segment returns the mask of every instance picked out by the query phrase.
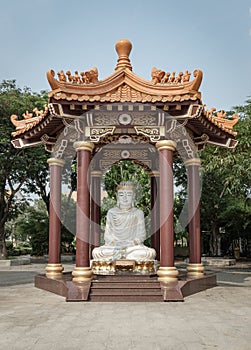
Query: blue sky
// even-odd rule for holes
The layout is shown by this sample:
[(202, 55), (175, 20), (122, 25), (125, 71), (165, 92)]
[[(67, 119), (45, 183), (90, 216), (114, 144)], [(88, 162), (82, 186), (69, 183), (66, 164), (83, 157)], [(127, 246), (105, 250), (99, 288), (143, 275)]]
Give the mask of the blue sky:
[(1, 44), (0, 65), (0, 80), (15, 79), (19, 87), (27, 86), (37, 92), (50, 89), (45, 72), (50, 69), (58, 70), (85, 71), (97, 65), (100, 80), (113, 73), (118, 58), (114, 48), (116, 42), (123, 37), (132, 41), (133, 47), (130, 58), (135, 73), (146, 79), (151, 79), (151, 70), (153, 66), (168, 71), (180, 71), (201, 69), (204, 75), (201, 87), (202, 99), (209, 109), (214, 106), (218, 109), (230, 110), (232, 106), (244, 104), (246, 99), (251, 95), (251, 0), (245, 0), (154, 0), (105, 0), (96, 0), (92, 1), (80, 0), (63, 1), (59, 0), (0, 0), (0, 40)]

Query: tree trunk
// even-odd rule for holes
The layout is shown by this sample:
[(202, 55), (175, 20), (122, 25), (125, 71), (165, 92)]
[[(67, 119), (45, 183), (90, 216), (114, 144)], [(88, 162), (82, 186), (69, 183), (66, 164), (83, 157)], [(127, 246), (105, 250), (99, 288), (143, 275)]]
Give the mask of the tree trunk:
[(219, 228), (216, 222), (212, 221), (211, 224), (211, 228), (212, 230), (210, 238), (210, 255), (215, 256), (217, 256), (218, 248), (218, 244)]
[(5, 240), (5, 232), (4, 225), (1, 225), (0, 228), (0, 259), (6, 259), (7, 257), (7, 252)]

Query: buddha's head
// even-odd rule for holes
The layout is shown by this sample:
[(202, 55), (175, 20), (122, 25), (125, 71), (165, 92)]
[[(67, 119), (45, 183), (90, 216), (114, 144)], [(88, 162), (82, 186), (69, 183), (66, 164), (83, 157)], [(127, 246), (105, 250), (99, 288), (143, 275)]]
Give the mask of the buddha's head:
[(121, 209), (129, 209), (133, 207), (134, 206), (135, 188), (133, 183), (129, 181), (122, 181), (117, 187), (117, 206)]

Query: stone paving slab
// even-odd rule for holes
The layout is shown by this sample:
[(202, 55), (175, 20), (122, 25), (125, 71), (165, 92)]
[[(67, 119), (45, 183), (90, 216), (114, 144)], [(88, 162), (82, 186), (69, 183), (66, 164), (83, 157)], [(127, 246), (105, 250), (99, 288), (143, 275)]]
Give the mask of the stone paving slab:
[[(183, 303), (68, 303), (61, 297), (34, 287), (33, 282), (35, 273), (44, 273), (44, 264), (31, 265), (0, 268), (0, 349), (17, 350), (43, 350), (47, 349), (54, 350), (62, 349), (81, 350), (177, 350), (201, 350), (206, 349), (251, 350), (251, 267), (246, 265), (239, 267), (219, 269), (213, 269), (217, 273), (218, 287), (187, 297)], [(65, 270), (72, 270), (72, 265), (66, 265)]]

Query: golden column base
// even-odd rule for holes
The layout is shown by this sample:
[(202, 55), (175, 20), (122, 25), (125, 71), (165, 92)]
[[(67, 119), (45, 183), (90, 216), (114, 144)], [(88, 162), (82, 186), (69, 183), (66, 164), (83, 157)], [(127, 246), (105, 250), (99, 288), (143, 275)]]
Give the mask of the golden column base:
[(159, 281), (166, 282), (176, 282), (178, 279), (178, 275), (179, 273), (176, 267), (159, 267), (158, 272), (157, 270), (158, 279)]
[(92, 275), (93, 275), (92, 271), (90, 267), (75, 267), (72, 273), (73, 277), (72, 281), (75, 282), (81, 283), (83, 282), (90, 281), (92, 279)]
[(45, 269), (46, 271), (46, 277), (54, 279), (60, 279), (62, 277), (62, 273), (64, 269), (61, 263), (55, 264), (57, 263), (48, 263)]
[(192, 264), (188, 264), (187, 268), (187, 272), (188, 276), (195, 277), (200, 277), (204, 275), (204, 266), (202, 264), (190, 263)]

